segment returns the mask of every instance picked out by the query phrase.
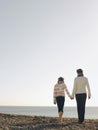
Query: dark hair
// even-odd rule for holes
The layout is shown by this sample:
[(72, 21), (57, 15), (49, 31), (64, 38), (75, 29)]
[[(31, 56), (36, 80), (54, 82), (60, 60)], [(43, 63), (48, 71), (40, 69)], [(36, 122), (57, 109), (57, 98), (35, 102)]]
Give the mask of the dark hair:
[(81, 69), (77, 69), (77, 72), (78, 76), (83, 76), (83, 70)]
[(64, 78), (63, 77), (59, 77), (58, 79), (58, 83), (59, 81), (63, 81), (64, 83)]

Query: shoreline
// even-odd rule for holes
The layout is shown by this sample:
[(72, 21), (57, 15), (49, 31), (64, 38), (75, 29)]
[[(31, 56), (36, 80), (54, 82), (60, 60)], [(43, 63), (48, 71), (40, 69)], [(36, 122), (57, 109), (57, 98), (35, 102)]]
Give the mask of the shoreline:
[(69, 130), (98, 130), (98, 119), (85, 119), (85, 120), (83, 124), (78, 124), (77, 119), (78, 118), (65, 118), (64, 116), (63, 121), (63, 123), (58, 123), (58, 117), (54, 117), (42, 116), (30, 116), (24, 115), (8, 114), (0, 113), (0, 130), (28, 130), (66, 130), (64, 129)]
[[(16, 106), (18, 107), (14, 106), (10, 106), (8, 107), (2, 106), (4, 107), (0, 107), (0, 113), (11, 114), (25, 115), (34, 116), (45, 116), (58, 117), (58, 113), (57, 106), (51, 107), (50, 107), (45, 106), (47, 107), (39, 106), (41, 107), (36, 106), (38, 107), (34, 106), (35, 107), (31, 106), (27, 107), (29, 106), (24, 107), (26, 106)], [(94, 108), (90, 107), (86, 107), (85, 112), (85, 119), (98, 119), (98, 107), (92, 107)], [(71, 107), (65, 106), (64, 109), (63, 117), (73, 118), (77, 118), (78, 114), (77, 116), (77, 108), (75, 107)]]

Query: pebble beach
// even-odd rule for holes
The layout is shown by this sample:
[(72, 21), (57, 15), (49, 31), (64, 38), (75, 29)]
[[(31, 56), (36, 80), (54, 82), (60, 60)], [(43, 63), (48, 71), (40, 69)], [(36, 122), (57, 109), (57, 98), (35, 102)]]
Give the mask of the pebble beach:
[(63, 122), (61, 123), (58, 122), (58, 117), (53, 117), (37, 116), (32, 116), (20, 115), (4, 114), (1, 113), (0, 116), (0, 130), (98, 130), (98, 119), (85, 119), (84, 123), (80, 124), (79, 125), (76, 118), (63, 118)]

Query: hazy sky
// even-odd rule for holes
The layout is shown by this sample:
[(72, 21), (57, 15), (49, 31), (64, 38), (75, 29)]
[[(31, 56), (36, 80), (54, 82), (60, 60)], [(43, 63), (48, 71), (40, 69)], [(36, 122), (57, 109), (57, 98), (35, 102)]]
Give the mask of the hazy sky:
[[(81, 68), (84, 70), (84, 76), (88, 77), (91, 89), (92, 95), (91, 100), (87, 100), (87, 106), (97, 106), (98, 102), (98, 63), (97, 59), (98, 53), (98, 0), (0, 0), (0, 105), (14, 105), (37, 106), (53, 106), (53, 88), (57, 81), (58, 77), (62, 76), (65, 80), (67, 86), (71, 94), (72, 91), (74, 79), (76, 76), (76, 69)], [(75, 100), (70, 100), (66, 94), (65, 106), (75, 106), (76, 104)]]

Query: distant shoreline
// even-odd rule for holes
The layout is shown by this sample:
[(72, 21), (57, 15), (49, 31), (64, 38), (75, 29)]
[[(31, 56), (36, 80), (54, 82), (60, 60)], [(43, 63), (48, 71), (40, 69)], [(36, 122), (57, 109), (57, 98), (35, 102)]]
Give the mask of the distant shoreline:
[[(0, 113), (11, 114), (23, 115), (32, 116), (47, 116), (54, 117), (58, 117), (58, 113), (57, 108), (56, 106), (52, 107), (40, 107), (42, 106), (38, 107), (34, 106), (36, 107), (30, 106), (31, 107), (27, 106), (26, 107), (24, 106), (3, 106), (1, 107), (0, 105)], [(85, 119), (98, 119), (98, 107), (86, 107), (85, 115)], [(73, 118), (77, 118), (78, 114), (77, 116), (77, 108), (75, 107), (66, 107), (65, 105), (64, 110), (63, 118), (64, 117)]]
[(94, 130), (98, 129), (98, 119), (85, 119), (85, 122), (82, 124), (78, 124), (77, 119), (78, 118), (63, 118), (63, 123), (58, 123), (58, 117), (54, 117), (42, 116), (30, 116), (24, 115), (8, 114), (0, 113), (0, 130), (6, 129), (9, 130), (20, 130), (18, 129), (25, 130), (45, 130), (45, 127), (48, 130), (60, 130), (60, 128), (61, 128), (65, 129), (70, 130), (74, 128), (74, 130)]

